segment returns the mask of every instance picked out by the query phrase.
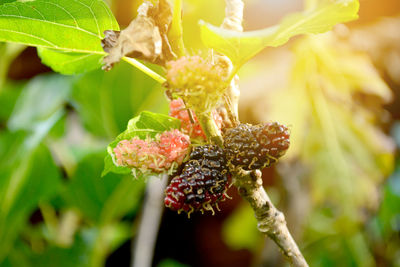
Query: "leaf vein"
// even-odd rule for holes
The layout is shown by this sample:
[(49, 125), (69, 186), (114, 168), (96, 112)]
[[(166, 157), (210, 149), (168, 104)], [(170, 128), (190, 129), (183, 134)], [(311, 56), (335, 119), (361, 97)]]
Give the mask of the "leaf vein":
[(54, 6), (59, 8), (65, 12), (67, 14), (73, 19), (75, 24), (78, 27), (76, 28), (84, 29), (80, 27), (75, 17), (67, 10), (63, 7), (55, 3), (49, 2), (46, 3), (50, 4), (54, 5)]
[(58, 48), (59, 50), (59, 47), (55, 44), (43, 38), (30, 34), (22, 32), (6, 29), (0, 29), (0, 31), (10, 32), (14, 33), (28, 36), (45, 42), (52, 46), (54, 48)]
[(70, 28), (78, 30), (86, 33), (96, 37), (100, 37), (94, 33), (88, 31), (79, 27), (75, 27), (70, 25), (64, 24), (59, 23), (46, 20), (44, 20), (33, 18), (23, 16), (4, 14), (0, 14), (0, 17), (11, 17), (25, 19), (29, 20), (38, 21), (45, 23), (47, 23), (62, 27)]

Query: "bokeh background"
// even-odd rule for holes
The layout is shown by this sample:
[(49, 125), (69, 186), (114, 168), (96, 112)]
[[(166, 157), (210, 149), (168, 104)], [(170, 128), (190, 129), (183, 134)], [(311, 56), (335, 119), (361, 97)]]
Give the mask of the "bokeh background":
[[(323, 35), (297, 37), (281, 48), (267, 49), (244, 66), (239, 73), (241, 80), (240, 119), (244, 122), (278, 121), (290, 125), (292, 134), (290, 151), (277, 166), (263, 170), (264, 185), (275, 205), (286, 214), (289, 228), (311, 266), (400, 266), (400, 160), (397, 155), (400, 141), (400, 2), (396, 0), (360, 0), (360, 20), (344, 25), (339, 25), (331, 32)], [(144, 109), (168, 114), (168, 104), (160, 85), (144, 74), (123, 62), (107, 73), (100, 70), (76, 76), (65, 76), (54, 73), (40, 62), (35, 49), (14, 44), (0, 44), (0, 266), (129, 266), (132, 259), (131, 247), (137, 237), (146, 191), (145, 182), (114, 174), (100, 178), (107, 144), (125, 129), (128, 120)], [(154, 250), (153, 266), (285, 266), (285, 262), (274, 243), (262, 236), (257, 230), (253, 212), (232, 187), (228, 192), (232, 199), (222, 203), (220, 212), (213, 216), (195, 214), (188, 218), (168, 210), (164, 211)], [(197, 22), (200, 18), (219, 26), (224, 16), (224, 1), (184, 0), (183, 18), (185, 42), (191, 53), (202, 52)], [(303, 2), (298, 0), (245, 0), (244, 30), (258, 29), (278, 23), (283, 16), (291, 12), (302, 10)], [(109, 3), (122, 29), (136, 16), (136, 10), (142, 1), (132, 0), (114, 0)]]

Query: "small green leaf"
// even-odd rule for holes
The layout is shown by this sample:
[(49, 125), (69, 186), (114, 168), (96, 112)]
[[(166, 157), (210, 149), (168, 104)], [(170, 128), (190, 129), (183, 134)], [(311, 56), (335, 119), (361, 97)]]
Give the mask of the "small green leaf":
[(124, 140), (128, 140), (134, 137), (138, 137), (142, 139), (149, 137), (153, 138), (159, 133), (173, 129), (176, 129), (180, 127), (180, 122), (179, 120), (163, 114), (154, 113), (147, 111), (143, 111), (136, 117), (130, 120), (128, 123), (127, 129), (123, 132), (112, 142), (111, 142), (107, 148), (108, 155), (105, 159), (105, 167), (102, 176), (106, 175), (109, 172), (126, 173), (126, 168), (122, 168), (114, 165), (112, 160), (113, 154), (113, 150), (117, 145), (119, 141)]
[(292, 14), (284, 18), (280, 24), (260, 30), (241, 33), (216, 27), (200, 20), (201, 34), (203, 42), (207, 47), (212, 48), (221, 53), (229, 57), (237, 69), (243, 64), (267, 46), (276, 47), (282, 45), (288, 41), (291, 37), (302, 34), (313, 34), (322, 33), (328, 31), (336, 24), (350, 21), (358, 18), (357, 11), (358, 13), (359, 4), (357, 0), (339, 0), (329, 1), (325, 0), (320, 2), (314, 9), (298, 13)]
[(111, 172), (119, 174), (127, 174), (131, 173), (131, 170), (127, 167), (119, 166), (115, 165), (109, 152), (106, 156), (104, 159), (104, 169), (101, 175), (102, 177), (106, 175), (107, 173)]
[[(100, 44), (104, 30), (118, 30), (119, 26), (107, 5), (101, 0), (74, 0), (76, 1), (62, 0), (55, 1), (49, 0), (34, 0), (32, 1), (18, 1), (0, 5), (0, 41), (20, 43), (27, 45), (41, 47), (40, 53), (44, 63), (63, 73), (76, 73), (95, 68), (94, 62), (98, 62), (97, 67), (101, 67), (101, 60), (97, 61), (105, 54)], [(65, 52), (73, 52), (77, 54), (65, 54)], [(43, 48), (53, 49), (44, 52)]]
[(180, 121), (172, 117), (162, 114), (155, 113), (147, 111), (143, 111), (136, 117), (130, 120), (128, 123), (127, 129), (116, 138), (113, 143), (115, 142), (117, 143), (122, 140), (126, 139), (130, 139), (136, 136), (142, 139), (144, 139), (149, 136), (150, 137), (155, 137), (155, 135), (171, 129), (175, 129), (180, 127)]
[(64, 194), (64, 198), (68, 204), (79, 209), (85, 217), (96, 223), (105, 225), (120, 218), (137, 207), (143, 191), (144, 185), (143, 181), (134, 180), (129, 176), (122, 177), (114, 174), (110, 174), (100, 179), (103, 159), (105, 153), (104, 152), (97, 152), (89, 154), (81, 160)]
[(107, 73), (101, 70), (89, 72), (77, 78), (73, 88), (72, 96), (73, 104), (86, 129), (92, 134), (110, 140), (126, 129), (127, 122), (142, 110), (150, 110), (156, 112), (167, 112), (167, 102), (161, 89), (159, 84), (139, 70), (130, 66), (126, 62), (122, 62)]
[(41, 58), (43, 64), (45, 64), (52, 68), (53, 70), (62, 74), (68, 75), (77, 74), (84, 72), (86, 72), (100, 68), (102, 64), (103, 55), (86, 53), (81, 53), (58, 51), (53, 49), (49, 49), (41, 47), (38, 47), (37, 49), (39, 57)]
[(35, 78), (28, 83), (17, 100), (13, 111), (8, 122), (8, 126), (12, 131), (21, 129), (28, 130), (33, 130), (44, 121), (47, 120), (56, 113), (64, 110), (64, 105), (67, 101), (71, 90), (71, 79), (68, 77), (57, 75), (44, 75)]
[(75, 266), (88, 267), (90, 266), (91, 254), (95, 245), (96, 238), (88, 238), (88, 232), (92, 230), (92, 228), (87, 228), (89, 229), (84, 229), (76, 234), (74, 241), (72, 245), (68, 247), (60, 247), (53, 244), (46, 246), (44, 250), (39, 253), (26, 253), (29, 260), (30, 266), (41, 266), (46, 267), (53, 266), (55, 262), (58, 267), (70, 267)]

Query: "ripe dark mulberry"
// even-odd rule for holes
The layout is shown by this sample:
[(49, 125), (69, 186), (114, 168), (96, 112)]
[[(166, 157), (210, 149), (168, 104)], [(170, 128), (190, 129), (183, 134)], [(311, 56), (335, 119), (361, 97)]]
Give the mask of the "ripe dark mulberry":
[(272, 122), (270, 123), (263, 124), (256, 127), (258, 128), (255, 133), (256, 138), (263, 149), (266, 149), (268, 156), (272, 159), (276, 160), (284, 155), (289, 147), (290, 143), (290, 133), (288, 128), (284, 125), (280, 124), (276, 122)]
[(229, 129), (225, 132), (224, 139), (225, 152), (229, 164), (234, 167), (240, 167), (246, 170), (253, 170), (267, 167), (276, 162), (280, 157), (284, 155), (289, 146), (290, 142), (289, 140), (290, 134), (287, 127), (276, 122), (257, 125), (241, 124), (234, 128)]
[(214, 213), (213, 207), (218, 208), (218, 202), (226, 200), (226, 191), (228, 187), (228, 180), (229, 176), (228, 169), (226, 165), (226, 159), (223, 151), (220, 147), (213, 145), (205, 145), (194, 148), (190, 155), (190, 159), (185, 165), (180, 175), (173, 178), (165, 191), (166, 195), (164, 202), (167, 207), (178, 212), (184, 211), (189, 215), (195, 211), (200, 211), (204, 214), (204, 210), (210, 210)]

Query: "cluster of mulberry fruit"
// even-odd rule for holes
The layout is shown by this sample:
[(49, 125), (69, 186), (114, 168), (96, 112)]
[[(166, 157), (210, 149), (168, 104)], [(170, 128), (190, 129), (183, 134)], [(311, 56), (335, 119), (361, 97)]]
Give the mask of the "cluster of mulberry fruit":
[(142, 173), (159, 173), (168, 172), (170, 173), (177, 169), (189, 152), (190, 146), (190, 137), (176, 129), (158, 134), (154, 140), (150, 139), (145, 140), (135, 137), (129, 140), (121, 140), (113, 150), (114, 154), (114, 161), (117, 166), (123, 166), (131, 168), (135, 177), (136, 175), (135, 171), (138, 170)]
[[(246, 170), (260, 169), (271, 165), (284, 155), (290, 144), (289, 139), (290, 133), (286, 126), (274, 122), (259, 125), (241, 124), (234, 128), (227, 129), (224, 134), (224, 148), (210, 144), (194, 147), (188, 159), (190, 147), (190, 137), (176, 129), (159, 134), (153, 139), (142, 140), (137, 137), (127, 140), (121, 140), (113, 150), (115, 165), (130, 167), (133, 171), (138, 170), (142, 173), (160, 173), (167, 172), (172, 173), (177, 169), (181, 170), (178, 175), (174, 176), (166, 189), (164, 202), (167, 207), (179, 213), (183, 211), (189, 215), (193, 212), (199, 211), (203, 213), (207, 210), (214, 212), (214, 208), (218, 209), (218, 203), (226, 199), (226, 192), (229, 185), (230, 171), (239, 168)], [(198, 137), (203, 135), (200, 125), (194, 124), (189, 125), (189, 116), (179, 113), (188, 111), (181, 109), (183, 102), (172, 101), (171, 113), (182, 120), (182, 127), (185, 132)], [(197, 130), (197, 135), (192, 133)], [(184, 162), (187, 157), (188, 161)]]
[(173, 178), (165, 191), (166, 195), (164, 202), (166, 206), (173, 210), (180, 212), (185, 211), (189, 216), (192, 212), (209, 210), (214, 212), (213, 207), (218, 208), (218, 203), (226, 199), (226, 191), (228, 187), (229, 169), (240, 168), (247, 170), (261, 169), (269, 166), (277, 161), (280, 157), (284, 155), (290, 144), (289, 139), (290, 134), (287, 127), (278, 123), (274, 122), (259, 125), (241, 124), (237, 127), (226, 130), (224, 137), (224, 149), (214, 145), (197, 146), (192, 152), (189, 159), (184, 165), (182, 172)]
[(228, 179), (230, 175), (226, 163), (225, 154), (222, 148), (215, 145), (205, 145), (194, 148), (190, 155), (189, 161), (186, 162), (181, 174), (173, 178), (165, 191), (166, 195), (164, 202), (166, 206), (173, 210), (180, 212), (184, 211), (189, 215), (195, 211), (201, 211), (203, 214), (205, 210), (210, 210), (214, 213), (214, 207), (218, 209), (218, 203), (226, 199), (226, 191), (228, 187)]

